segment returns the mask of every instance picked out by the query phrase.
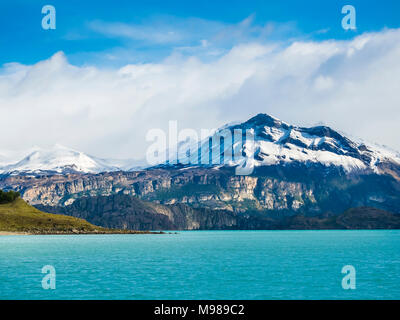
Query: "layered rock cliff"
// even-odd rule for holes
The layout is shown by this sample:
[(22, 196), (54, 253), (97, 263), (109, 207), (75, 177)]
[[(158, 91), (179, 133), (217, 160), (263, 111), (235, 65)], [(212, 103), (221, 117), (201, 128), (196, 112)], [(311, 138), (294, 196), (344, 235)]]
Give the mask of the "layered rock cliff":
[(215, 210), (200, 208), (193, 208), (185, 204), (165, 205), (156, 204), (138, 199), (132, 196), (117, 194), (119, 195), (82, 198), (65, 207), (59, 207), (38, 205), (39, 209), (52, 213), (60, 213), (88, 220), (92, 223), (108, 228), (115, 228), (127, 230), (228, 230), (232, 229), (241, 230), (252, 230), (263, 229), (277, 230), (337, 229), (400, 229), (400, 216), (378, 209), (365, 207), (350, 209), (339, 215), (328, 213), (312, 217), (301, 215), (297, 215), (285, 217), (275, 214), (267, 215), (261, 212), (235, 213), (224, 210)]
[(200, 208), (196, 209), (186, 205), (181, 204), (173, 205), (163, 205), (140, 200), (135, 197), (121, 194), (111, 196), (107, 196), (80, 198), (72, 204), (64, 207), (59, 207), (38, 205), (37, 207), (45, 211), (53, 213), (61, 213), (75, 217), (79, 217), (109, 228), (115, 228), (137, 230), (192, 230), (205, 229), (212, 230), (236, 228), (239, 224), (239, 218), (231, 212), (223, 210), (215, 210)]
[(312, 215), (330, 211), (338, 213), (352, 207), (369, 206), (383, 209), (396, 213), (400, 211), (400, 183), (390, 175), (378, 175), (374, 174), (354, 175), (345, 174), (337, 169), (322, 170), (314, 167), (270, 166), (271, 167), (257, 169), (252, 176), (235, 176), (230, 169), (200, 168), (160, 168), (134, 172), (120, 172), (97, 174), (31, 177), (21, 176), (10, 176), (0, 181), (0, 188), (20, 191), (24, 199), (35, 205), (66, 206), (83, 197), (108, 196), (122, 193), (161, 204), (185, 204), (195, 208), (221, 209), (233, 212), (262, 211), (289, 214), (304, 213)]

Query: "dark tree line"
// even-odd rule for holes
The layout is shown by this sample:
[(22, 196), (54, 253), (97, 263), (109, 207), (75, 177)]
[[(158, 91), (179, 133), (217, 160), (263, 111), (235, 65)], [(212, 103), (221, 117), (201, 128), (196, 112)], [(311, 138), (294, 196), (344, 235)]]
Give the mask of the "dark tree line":
[(19, 197), (20, 197), (20, 194), (21, 193), (10, 190), (12, 191), (5, 192), (1, 190), (0, 191), (0, 204), (4, 204), (13, 202), (13, 201)]

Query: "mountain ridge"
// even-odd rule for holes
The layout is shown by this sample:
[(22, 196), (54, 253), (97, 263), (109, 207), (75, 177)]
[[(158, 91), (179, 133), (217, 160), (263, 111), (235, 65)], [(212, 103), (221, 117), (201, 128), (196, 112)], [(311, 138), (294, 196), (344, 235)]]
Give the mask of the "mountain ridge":
[[(303, 127), (292, 125), (267, 114), (261, 113), (241, 123), (226, 124), (215, 131), (212, 135), (200, 142), (200, 147), (193, 146), (192, 142), (180, 141), (176, 147), (168, 152), (172, 154), (176, 153), (176, 161), (172, 155), (172, 163), (192, 165), (215, 166), (222, 165), (235, 167), (247, 165), (253, 167), (275, 165), (287, 165), (294, 162), (313, 164), (320, 163), (327, 167), (332, 166), (341, 167), (349, 172), (355, 170), (369, 170), (379, 174), (383, 172), (392, 174), (396, 179), (400, 179), (400, 154), (386, 147), (353, 141), (342, 134), (327, 126), (321, 126)], [(152, 167), (143, 161), (107, 159), (95, 157), (57, 144), (49, 149), (37, 148), (18, 162), (9, 164), (0, 166), (0, 175), (43, 175), (81, 173), (95, 174), (104, 172), (123, 171), (133, 171)], [(252, 141), (245, 140), (240, 143), (235, 142), (223, 141), (224, 145), (218, 144), (221, 134), (228, 132), (232, 133), (236, 130), (249, 131)], [(215, 162), (209, 154), (217, 155), (222, 160), (229, 151), (232, 155), (232, 160)], [(159, 162), (158, 166), (168, 166), (171, 161)], [(199, 159), (206, 159), (205, 163), (199, 163)]]
[[(372, 172), (379, 174), (390, 174), (397, 179), (400, 175), (400, 153), (385, 147), (351, 140), (344, 135), (327, 126), (302, 127), (291, 125), (267, 114), (260, 113), (245, 122), (222, 126), (209, 137), (201, 141), (199, 148), (196, 141), (182, 142), (171, 152), (172, 156), (166, 163), (158, 166), (163, 167), (178, 165), (207, 167), (212, 166), (244, 167), (251, 168), (250, 173), (257, 167), (276, 165), (287, 165), (302, 163), (312, 166), (316, 164), (321, 164), (326, 167), (341, 167), (347, 172), (357, 171)], [(241, 132), (242, 139), (235, 140), (237, 131)], [(386, 170), (390, 167), (395, 170)]]
[[(391, 151), (376, 149), (359, 142), (355, 142), (326, 126), (319, 126), (308, 128), (293, 126), (268, 115), (260, 114), (242, 123), (226, 125), (221, 130), (249, 129), (254, 139), (234, 144), (225, 143), (214, 148), (210, 141), (203, 141), (204, 149), (196, 147), (208, 157), (213, 150), (219, 156), (231, 147), (240, 157), (224, 165), (216, 164), (168, 163), (138, 170), (94, 173), (71, 172), (65, 174), (17, 175), (5, 175), (0, 178), (0, 189), (19, 191), (23, 198), (35, 205), (60, 206), (67, 206), (84, 197), (103, 196), (110, 196), (121, 193), (164, 205), (183, 204), (196, 208), (216, 209), (245, 214), (252, 210), (287, 216), (298, 214), (315, 215), (328, 211), (338, 214), (350, 208), (365, 206), (372, 207), (400, 214), (400, 167), (396, 154)], [(248, 175), (237, 175), (235, 169), (247, 161), (252, 163), (254, 171)], [(198, 159), (198, 154), (182, 152), (179, 154)]]

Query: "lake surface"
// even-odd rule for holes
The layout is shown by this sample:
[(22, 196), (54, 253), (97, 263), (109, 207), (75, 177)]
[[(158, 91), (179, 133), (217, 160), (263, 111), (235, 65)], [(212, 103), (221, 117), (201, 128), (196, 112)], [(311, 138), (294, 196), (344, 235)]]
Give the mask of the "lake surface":
[[(392, 231), (190, 231), (164, 235), (84, 235), (62, 236), (0, 236), (0, 299), (400, 299), (400, 230)], [(356, 271), (356, 290), (346, 290), (342, 289), (342, 268), (346, 265), (353, 265)], [(56, 271), (56, 290), (43, 290), (41, 281), (45, 275), (40, 272), (45, 265), (53, 265)]]

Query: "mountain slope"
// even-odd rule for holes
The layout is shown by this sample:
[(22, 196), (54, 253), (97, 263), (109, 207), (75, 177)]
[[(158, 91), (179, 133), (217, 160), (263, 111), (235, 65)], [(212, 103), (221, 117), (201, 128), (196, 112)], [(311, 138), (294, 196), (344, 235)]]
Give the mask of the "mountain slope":
[[(321, 165), (325, 167), (334, 167), (343, 168), (346, 172), (357, 171), (372, 171), (378, 173), (384, 172), (387, 165), (395, 167), (394, 171), (399, 174), (400, 162), (400, 155), (396, 152), (385, 148), (372, 145), (368, 146), (363, 143), (354, 142), (345, 136), (326, 126), (319, 126), (307, 128), (290, 125), (280, 120), (266, 114), (258, 114), (258, 115), (240, 124), (224, 126), (216, 131), (211, 137), (206, 139), (201, 143), (201, 147), (197, 148), (195, 144), (188, 142), (180, 144), (178, 149), (173, 151), (177, 156), (171, 163), (180, 163), (192, 165), (198, 165), (223, 164), (229, 166), (258, 167), (276, 165), (289, 165), (299, 163), (310, 165)], [(242, 132), (243, 140), (235, 138), (235, 131)], [(226, 138), (219, 145), (220, 137)], [(243, 136), (247, 130), (249, 139)]]
[(55, 214), (50, 214), (42, 212), (26, 203), (26, 202), (19, 198), (12, 202), (5, 204), (0, 204), (0, 231), (17, 232), (40, 233), (86, 233), (99, 232), (102, 228), (93, 225), (84, 220), (67, 216)]
[(279, 229), (300, 230), (319, 230), (346, 229), (350, 230), (361, 229), (365, 230), (366, 229), (400, 229), (400, 215), (391, 213), (386, 211), (368, 207), (358, 207), (349, 209), (338, 215), (322, 215), (313, 217), (297, 216), (288, 217), (277, 223), (275, 227)]
[[(231, 131), (248, 129), (253, 138), (240, 143), (230, 143), (230, 139), (215, 147), (208, 141), (203, 141), (204, 148), (199, 149), (198, 144), (187, 152), (188, 142), (181, 143), (177, 154), (194, 160), (203, 157), (210, 156), (210, 149), (225, 161), (225, 150), (234, 149), (235, 158), (224, 165), (207, 163), (197, 164), (193, 161), (188, 164), (170, 163), (132, 172), (123, 171), (94, 174), (84, 174), (77, 172), (67, 175), (30, 176), (18, 175), (0, 177), (0, 188), (19, 191), (26, 200), (35, 205), (67, 206), (84, 197), (109, 196), (121, 193), (165, 205), (184, 204), (194, 208), (218, 209), (245, 214), (251, 211), (263, 212), (268, 215), (277, 214), (284, 216), (299, 215), (314, 216), (328, 211), (338, 214), (350, 208), (366, 206), (377, 208), (395, 213), (400, 213), (400, 167), (397, 153), (386, 149), (355, 142), (328, 127), (321, 126), (309, 128), (295, 127), (264, 114), (260, 114), (245, 122), (226, 126), (220, 129)], [(253, 172), (248, 175), (236, 175), (236, 168), (241, 165), (253, 167)]]
[(33, 234), (123, 234), (127, 233), (131, 234), (140, 233), (153, 233), (146, 230), (148, 229), (136, 230), (127, 230), (104, 228), (92, 224), (83, 219), (60, 214), (48, 213), (43, 212), (34, 207), (31, 206), (19, 197), (12, 202), (0, 204), (0, 232), (13, 232)]
[[(290, 125), (280, 120), (266, 114), (259, 114), (243, 123), (226, 125), (220, 128), (213, 134), (199, 143), (190, 139), (180, 142), (174, 147), (161, 153), (170, 155), (170, 159), (165, 163), (158, 163), (159, 166), (170, 166), (176, 164), (184, 164), (190, 166), (222, 166), (251, 168), (250, 173), (254, 168), (275, 165), (285, 166), (300, 163), (312, 166), (317, 165), (340, 168), (347, 172), (361, 171), (390, 174), (400, 181), (400, 155), (396, 152), (383, 147), (356, 142), (326, 126), (319, 126), (307, 128)], [(145, 161), (102, 159), (56, 144), (53, 148), (47, 149), (38, 148), (17, 163), (4, 165), (7, 160), (0, 157), (0, 174), (29, 174), (33, 175), (45, 174), (95, 173), (119, 171), (131, 171), (138, 170), (148, 167)]]

